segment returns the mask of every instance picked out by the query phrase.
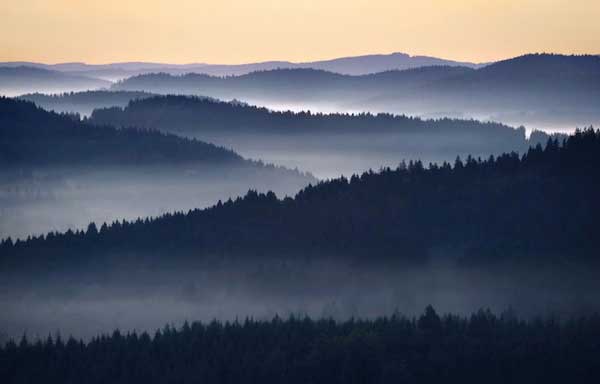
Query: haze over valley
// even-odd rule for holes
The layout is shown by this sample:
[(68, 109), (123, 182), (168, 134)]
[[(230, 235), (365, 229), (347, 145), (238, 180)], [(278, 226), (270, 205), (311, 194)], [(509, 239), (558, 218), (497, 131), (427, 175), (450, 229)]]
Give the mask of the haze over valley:
[[(13, 96), (36, 92), (57, 93), (87, 89), (106, 89), (165, 94), (183, 94), (212, 97), (223, 100), (234, 99), (275, 110), (310, 111), (328, 113), (359, 113), (364, 112), (402, 114), (427, 118), (439, 118), (446, 117), (494, 121), (516, 126), (524, 125), (529, 131), (540, 130), (559, 132), (571, 132), (600, 122), (595, 102), (600, 94), (600, 56), (594, 55), (571, 56), (544, 54), (532, 54), (480, 65), (448, 61), (444, 59), (412, 57), (400, 54), (378, 56), (374, 55), (295, 65), (280, 63), (244, 65), (245, 70), (217, 71), (210, 68), (230, 68), (226, 66), (198, 65), (180, 65), (171, 70), (169, 65), (149, 63), (130, 63), (93, 66), (75, 63), (49, 66), (32, 63), (0, 63), (0, 91), (6, 95)], [(138, 69), (127, 76), (106, 80), (83, 68), (121, 68)], [(61, 102), (53, 101), (54, 108), (67, 109), (88, 115), (91, 111), (91, 106), (70, 105), (66, 96)], [(33, 86), (26, 75), (31, 72), (39, 79)], [(26, 95), (25, 98), (35, 98), (41, 103), (48, 103), (38, 96)], [(22, 64), (33, 66), (15, 66)]]
[(596, 383), (600, 382), (600, 103), (599, 6), (586, 1), (367, 1), (275, 2), (263, 0), (216, 2), (177, 0), (169, 2), (24, 1), (0, 3), (0, 236), (0, 383), (158, 383), (272, 384)]
[[(274, 199), (293, 197), (309, 184), (332, 189), (359, 175), (384, 178), (392, 170), (444, 169), (492, 163), (497, 156), (511, 156), (506, 165), (532, 150), (561, 145), (568, 135), (499, 123), (446, 117), (420, 118), (400, 114), (319, 112), (319, 106), (329, 103), (336, 112), (355, 102), (365, 106), (376, 99), (418, 101), (430, 93), (438, 106), (441, 96), (481, 103), (490, 84), (495, 84), (496, 111), (511, 103), (532, 109), (538, 95), (581, 98), (581, 102), (565, 107), (595, 110), (587, 100), (596, 94), (597, 59), (590, 57), (534, 55), (482, 67), (438, 66), (351, 76), (314, 69), (276, 69), (222, 78), (203, 75), (141, 74), (103, 89), (54, 94), (32, 93), (1, 99), (2, 145), (1, 232), (12, 242), (50, 233), (70, 233), (77, 238), (96, 230), (100, 235), (128, 220), (139, 225), (159, 217), (222, 204), (239, 204), (239, 196)], [(560, 312), (568, 315), (595, 308), (593, 297), (585, 298), (592, 280), (573, 281), (569, 274), (562, 276), (567, 286), (554, 291), (556, 258), (535, 274), (526, 263), (474, 264), (469, 250), (462, 245), (403, 245), (394, 262), (398, 266), (382, 275), (386, 262), (355, 258), (367, 244), (304, 249), (267, 245), (305, 229), (297, 228), (275, 235), (276, 226), (259, 224), (265, 241), (259, 251), (233, 246), (246, 242), (247, 223), (214, 234), (230, 233), (229, 245), (193, 258), (162, 260), (160, 250), (148, 260), (141, 249), (111, 250), (107, 262), (103, 251), (98, 254), (99, 267), (85, 268), (85, 280), (60, 267), (50, 275), (73, 282), (65, 291), (80, 292), (74, 296), (56, 292), (42, 273), (36, 285), (20, 289), (19, 303), (11, 298), (19, 279), (8, 278), (4, 303), (9, 310), (5, 319), (12, 335), (26, 328), (39, 334), (64, 327), (85, 337), (113, 327), (151, 329), (170, 319), (229, 319), (242, 314), (267, 317), (277, 313), (304, 313), (314, 316), (375, 316), (399, 309), (414, 313), (432, 302), (440, 309), (469, 312), (487, 304), (500, 312), (510, 305), (525, 314)], [(499, 83), (506, 70), (510, 79), (533, 68), (540, 78), (520, 92), (518, 80)], [(274, 102), (315, 106), (317, 111), (278, 111), (260, 106)], [(532, 286), (522, 286), (519, 279), (491, 279), (499, 268), (511, 275), (531, 274)], [(144, 300), (136, 304), (139, 289), (160, 280)], [(63, 77), (83, 68), (75, 64), (55, 67)], [(328, 232), (305, 239), (306, 244), (316, 244), (332, 236)], [(560, 82), (545, 84), (541, 79), (564, 72)], [(22, 323), (23, 311), (36, 308), (28, 323)], [(376, 253), (389, 254), (389, 239), (375, 242), (386, 246)], [(55, 312), (56, 322), (45, 322), (47, 310)], [(541, 291), (554, 299), (534, 302)], [(189, 253), (176, 245), (169, 254)], [(72, 317), (77, 313), (85, 318), (86, 327)], [(358, 284), (363, 287), (374, 294), (357, 294)], [(124, 276), (138, 274), (135, 285)], [(231, 221), (238, 224), (240, 217), (235, 209)], [(335, 281), (345, 287), (341, 292), (330, 284)], [(466, 294), (476, 286), (482, 295)], [(452, 198), (437, 194), (433, 202)], [(254, 222), (267, 212), (260, 207)], [(355, 224), (381, 221), (362, 218)], [(98, 308), (114, 308), (100, 316)], [(347, 221), (338, 216), (333, 227)], [(547, 204), (560, 205), (558, 196)], [(50, 295), (43, 299), (37, 297), (43, 291)], [(279, 286), (276, 296), (270, 291), (274, 286)], [(255, 100), (257, 106), (239, 100)], [(420, 191), (424, 199), (431, 191)], [(111, 289), (97, 291), (104, 284)]]
[(244, 194), (250, 189), (265, 191), (272, 190), (284, 196), (293, 194), (301, 187), (316, 180), (313, 176), (296, 171), (245, 159), (232, 151), (207, 143), (152, 131), (129, 129), (118, 130), (109, 126), (93, 126), (80, 122), (76, 117), (44, 111), (29, 102), (0, 98), (1, 148), (1, 174), (0, 231), (6, 236), (24, 238), (29, 235), (71, 229), (83, 229), (92, 221), (99, 223), (150, 216), (211, 205), (216, 201)]
[(420, 160), (426, 164), (432, 163), (453, 162), (457, 156), (486, 157), (512, 151), (524, 152), (530, 145), (545, 144), (550, 136), (542, 131), (536, 131), (528, 137), (524, 128), (517, 129), (497, 123), (482, 123), (477, 121), (446, 119), (430, 120), (385, 114), (371, 115), (325, 114), (306, 112), (276, 112), (239, 103), (227, 103), (212, 99), (180, 96), (161, 96), (134, 100), (124, 107), (96, 109), (86, 121), (93, 124), (108, 124), (120, 127), (137, 127), (156, 130), (195, 138), (231, 148), (248, 157), (256, 158), (293, 168), (304, 169), (321, 178), (332, 178), (387, 167), (395, 167), (403, 161)]

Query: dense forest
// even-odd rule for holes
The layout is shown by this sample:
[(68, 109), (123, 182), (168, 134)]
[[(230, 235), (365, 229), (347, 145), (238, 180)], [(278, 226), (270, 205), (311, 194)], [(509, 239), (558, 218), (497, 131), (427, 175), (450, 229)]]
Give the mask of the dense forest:
[(447, 254), (458, 254), (471, 262), (515, 261), (529, 263), (596, 262), (599, 245), (596, 230), (600, 224), (597, 194), (600, 189), (600, 132), (590, 129), (571, 136), (562, 143), (551, 139), (544, 148), (538, 145), (521, 156), (512, 153), (483, 160), (472, 158), (426, 167), (419, 161), (401, 165), (396, 169), (384, 169), (377, 173), (369, 172), (346, 179), (342, 177), (303, 189), (293, 198), (278, 199), (272, 192), (264, 194), (251, 191), (243, 198), (221, 202), (210, 208), (168, 214), (158, 218), (91, 226), (85, 231), (58, 233), (16, 241), (5, 239), (0, 246), (3, 267), (25, 265), (43, 267), (76, 265), (82, 254), (92, 257), (102, 257), (113, 251), (139, 251), (148, 256), (168, 251), (172, 258), (181, 253), (198, 257), (211, 253), (224, 254), (300, 254), (325, 253), (374, 259), (382, 257), (423, 260), (435, 249), (442, 249)]
[(166, 382), (189, 383), (205, 382), (212, 383), (434, 383), (446, 382), (457, 383), (597, 383), (600, 378), (600, 319), (597, 315), (560, 322), (552, 318), (524, 321), (507, 312), (499, 316), (483, 310), (466, 317), (451, 315), (439, 316), (431, 306), (420, 317), (412, 318), (396, 315), (369, 320), (352, 320), (337, 322), (329, 319), (313, 320), (305, 317), (275, 318), (269, 321), (246, 320), (233, 322), (187, 323), (178, 328), (167, 326), (153, 334), (115, 331), (109, 335), (98, 336), (87, 342), (55, 335), (42, 340), (29, 340), (26, 335), (18, 342), (12, 341), (0, 348), (0, 379), (6, 384), (29, 383), (162, 383)]

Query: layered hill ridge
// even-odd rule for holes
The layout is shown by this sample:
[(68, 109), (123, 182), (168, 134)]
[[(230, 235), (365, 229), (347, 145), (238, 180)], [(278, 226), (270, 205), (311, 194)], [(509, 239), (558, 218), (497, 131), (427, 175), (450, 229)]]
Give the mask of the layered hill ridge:
[[(432, 82), (450, 79), (470, 83), (515, 81), (513, 85), (520, 85), (523, 89), (528, 85), (540, 84), (541, 80), (553, 76), (560, 82), (546, 85), (551, 86), (563, 85), (561, 81), (582, 80), (572, 85), (584, 85), (583, 80), (597, 80), (600, 75), (600, 56), (588, 55), (572, 56), (545, 54), (531, 54), (501, 61), (476, 69), (471, 67), (440, 65), (415, 67), (402, 70), (388, 70), (362, 75), (345, 75), (317, 67), (295, 68), (283, 68), (255, 71), (244, 75), (222, 77), (191, 73), (176, 76), (166, 73), (153, 73), (135, 76), (117, 83), (114, 87), (119, 90), (137, 86), (161, 86), (160, 81), (186, 82), (190, 90), (195, 86), (208, 86), (216, 84), (223, 86), (240, 87), (260, 84), (265, 87), (272, 86), (285, 86), (287, 81), (301, 80), (309, 83), (297, 83), (296, 86), (318, 86), (320, 81), (326, 81), (325, 86), (336, 84), (340, 86), (378, 86), (380, 90), (392, 89), (412, 80), (416, 85), (427, 85)], [(593, 81), (590, 85), (598, 87), (597, 83)]]
[(315, 111), (369, 111), (435, 117), (464, 117), (498, 121), (514, 125), (529, 125), (536, 128), (570, 130), (600, 122), (600, 113), (594, 102), (600, 97), (600, 57), (591, 55), (573, 56), (537, 54), (523, 56), (495, 63), (476, 69), (464, 67), (427, 67), (357, 76), (342, 75), (315, 69), (285, 69), (257, 72), (235, 77), (220, 77), (192, 74), (177, 76), (166, 74), (151, 74), (135, 76), (113, 85), (115, 90), (138, 90), (166, 94), (191, 94), (209, 96), (227, 100), (235, 98), (276, 109), (309, 109)]
[(62, 115), (46, 111), (29, 102), (5, 98), (0, 98), (0, 154), (2, 167), (69, 165), (136, 164), (150, 165), (201, 161), (219, 163), (243, 163), (242, 157), (229, 150), (195, 140), (181, 138), (171, 134), (166, 134), (155, 131), (131, 129), (118, 129), (108, 126), (95, 126), (87, 125), (68, 115)]
[[(286, 66), (274, 62), (235, 74), (229, 73), (194, 72), (193, 66), (183, 66), (176, 72), (157, 64), (148, 66), (145, 71), (120, 77), (111, 87), (114, 91), (142, 91), (161, 94), (183, 94), (213, 97), (224, 100), (236, 99), (278, 110), (308, 110), (326, 112), (381, 112), (412, 115), (431, 118), (444, 117), (470, 118), (503, 122), (510, 125), (524, 125), (531, 129), (556, 130), (572, 132), (575, 128), (600, 124), (600, 113), (594, 103), (600, 96), (600, 55), (581, 55), (529, 54), (481, 66), (461, 66), (450, 63), (434, 62), (430, 65), (398, 68), (381, 68), (377, 71), (351, 75), (334, 72), (327, 66), (310, 65)], [(96, 89), (105, 87), (106, 83), (57, 88), (29, 87), (27, 79), (22, 79), (24, 87), (16, 94), (36, 92), (59, 93), (66, 91)], [(81, 78), (85, 72), (60, 72), (29, 68), (28, 71), (40, 71)], [(78, 68), (77, 63), (62, 66), (63, 70)], [(2, 67), (0, 71), (13, 71), (18, 68)], [(128, 68), (139, 68), (137, 63), (129, 63)], [(332, 62), (345, 62), (344, 58)]]
[(305, 112), (278, 112), (237, 102), (223, 102), (207, 98), (183, 96), (157, 96), (140, 100), (133, 100), (124, 108), (115, 107), (95, 110), (87, 121), (94, 124), (108, 124), (120, 127), (138, 127), (183, 135), (229, 147), (249, 157), (258, 157), (288, 166), (308, 170), (323, 177), (340, 176), (388, 165), (394, 167), (403, 159), (420, 159), (425, 162), (452, 161), (457, 155), (485, 156), (513, 151), (524, 152), (531, 145), (546, 142), (550, 136), (542, 132), (534, 132), (528, 138), (523, 127), (517, 129), (498, 123), (459, 119), (423, 119), (393, 114), (328, 114)]
[(132, 100), (124, 107), (100, 108), (93, 111), (87, 122), (98, 124), (109, 124), (121, 127), (131, 126), (183, 133), (195, 131), (241, 133), (245, 132), (291, 134), (324, 134), (334, 132), (351, 134), (356, 133), (370, 134), (391, 132), (400, 133), (463, 133), (497, 136), (503, 135), (524, 138), (524, 130), (510, 127), (499, 123), (457, 119), (422, 119), (404, 115), (360, 113), (361, 114), (341, 113), (326, 114), (309, 112), (275, 111), (237, 101), (227, 102), (207, 97), (175, 95), (165, 95)]
[(28, 101), (0, 98), (0, 210), (0, 233), (4, 236), (24, 237), (30, 234), (84, 227), (90, 221), (157, 215), (174, 210), (211, 205), (219, 198), (243, 195), (250, 187), (261, 191), (275, 190), (282, 194), (292, 194), (316, 179), (310, 174), (244, 158), (231, 150), (201, 141), (152, 130), (132, 128), (117, 128), (107, 125), (93, 125), (82, 122), (78, 116), (45, 111)]
[(482, 64), (455, 61), (426, 56), (414, 56), (397, 52), (389, 54), (376, 54), (346, 57), (307, 62), (269, 61), (255, 63), (235, 64), (214, 64), (202, 63), (180, 64), (133, 62), (102, 64), (71, 63), (47, 64), (28, 62), (8, 62), (0, 63), (0, 66), (27, 66), (89, 76), (112, 81), (150, 72), (163, 72), (172, 74), (193, 73), (201, 73), (219, 76), (243, 75), (255, 71), (283, 68), (312, 68), (325, 70), (342, 74), (357, 75), (373, 73), (389, 70), (400, 70), (424, 66), (439, 65), (457, 65), (471, 67), (478, 67)]
[(217, 253), (242, 256), (287, 254), (357, 256), (369, 260), (383, 257), (404, 260), (422, 260), (441, 250), (448, 255), (457, 254), (471, 262), (504, 262), (509, 261), (541, 263), (597, 262), (598, 239), (595, 233), (599, 225), (597, 193), (600, 189), (600, 131), (587, 130), (570, 137), (561, 144), (551, 139), (545, 147), (532, 148), (521, 157), (514, 153), (484, 160), (471, 158), (426, 168), (418, 161), (392, 169), (324, 182), (305, 188), (293, 198), (279, 199), (272, 193), (262, 194), (251, 191), (243, 198), (221, 202), (210, 208), (170, 214), (155, 219), (113, 223), (99, 228), (92, 224), (86, 232), (54, 234), (17, 242), (5, 240), (0, 248), (4, 263), (12, 264), (34, 259), (42, 264), (46, 258), (70, 263), (75, 255), (83, 252), (100, 258), (124, 252), (140, 252), (143, 258), (157, 256), (168, 249), (177, 250), (177, 254), (200, 258)]

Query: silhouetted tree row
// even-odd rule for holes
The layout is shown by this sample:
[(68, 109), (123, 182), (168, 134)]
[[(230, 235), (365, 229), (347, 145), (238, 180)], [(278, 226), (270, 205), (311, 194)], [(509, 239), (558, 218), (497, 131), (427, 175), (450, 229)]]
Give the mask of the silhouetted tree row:
[(14, 241), (8, 238), (0, 244), (0, 259), (4, 266), (15, 265), (48, 267), (77, 265), (92, 258), (103, 258), (123, 252), (134, 252), (145, 258), (183, 255), (190, 257), (225, 254), (231, 255), (326, 254), (362, 257), (366, 260), (381, 257), (424, 260), (433, 248), (459, 254), (471, 262), (497, 261), (552, 262), (568, 263), (572, 261), (597, 260), (600, 241), (596, 233), (600, 225), (600, 203), (597, 195), (600, 190), (600, 132), (590, 129), (571, 136), (562, 145), (551, 139), (545, 148), (537, 145), (522, 156), (512, 153), (484, 160), (472, 158), (426, 167), (418, 161), (402, 164), (395, 170), (389, 169), (323, 182), (303, 189), (293, 198), (278, 199), (273, 192), (262, 194), (252, 191), (242, 198), (220, 202), (211, 208), (168, 214), (161, 217), (99, 225), (91, 224), (87, 231), (56, 233)]
[(484, 309), (466, 318), (453, 315), (439, 315), (429, 306), (418, 319), (397, 315), (369, 320), (349, 320), (341, 323), (325, 319), (315, 321), (305, 317), (275, 318), (270, 321), (247, 320), (238, 322), (185, 323), (180, 329), (168, 326), (154, 334), (115, 331), (110, 335), (99, 336), (88, 342), (51, 336), (44, 340), (30, 340), (25, 336), (18, 342), (11, 341), (0, 350), (0, 380), (5, 384), (28, 383), (129, 383), (287, 383), (322, 383), (327, 384), (348, 383), (597, 383), (600, 379), (600, 319), (598, 315), (561, 322), (551, 318), (524, 321), (507, 312), (499, 317)]
[(110, 164), (132, 165), (137, 164), (168, 164), (181, 162), (242, 163), (243, 159), (233, 151), (200, 141), (187, 139), (156, 131), (136, 129), (118, 129), (108, 126), (94, 126), (80, 122), (78, 116), (48, 112), (30, 102), (0, 97), (0, 168), (10, 168), (32, 166), (66, 165), (71, 166)]

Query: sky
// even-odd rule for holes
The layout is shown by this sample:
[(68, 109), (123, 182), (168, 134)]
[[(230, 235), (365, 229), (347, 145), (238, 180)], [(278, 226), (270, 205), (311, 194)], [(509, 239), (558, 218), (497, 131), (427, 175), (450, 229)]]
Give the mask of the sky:
[(600, 0), (209, 0), (0, 0), (0, 61), (32, 61), (49, 63), (79, 61), (94, 63), (141, 61), (180, 63), (202, 62), (231, 64), (272, 60), (308, 61), (361, 54), (403, 52), (413, 55), (426, 55), (464, 61), (487, 62), (533, 52), (576, 53), (600, 54)]

